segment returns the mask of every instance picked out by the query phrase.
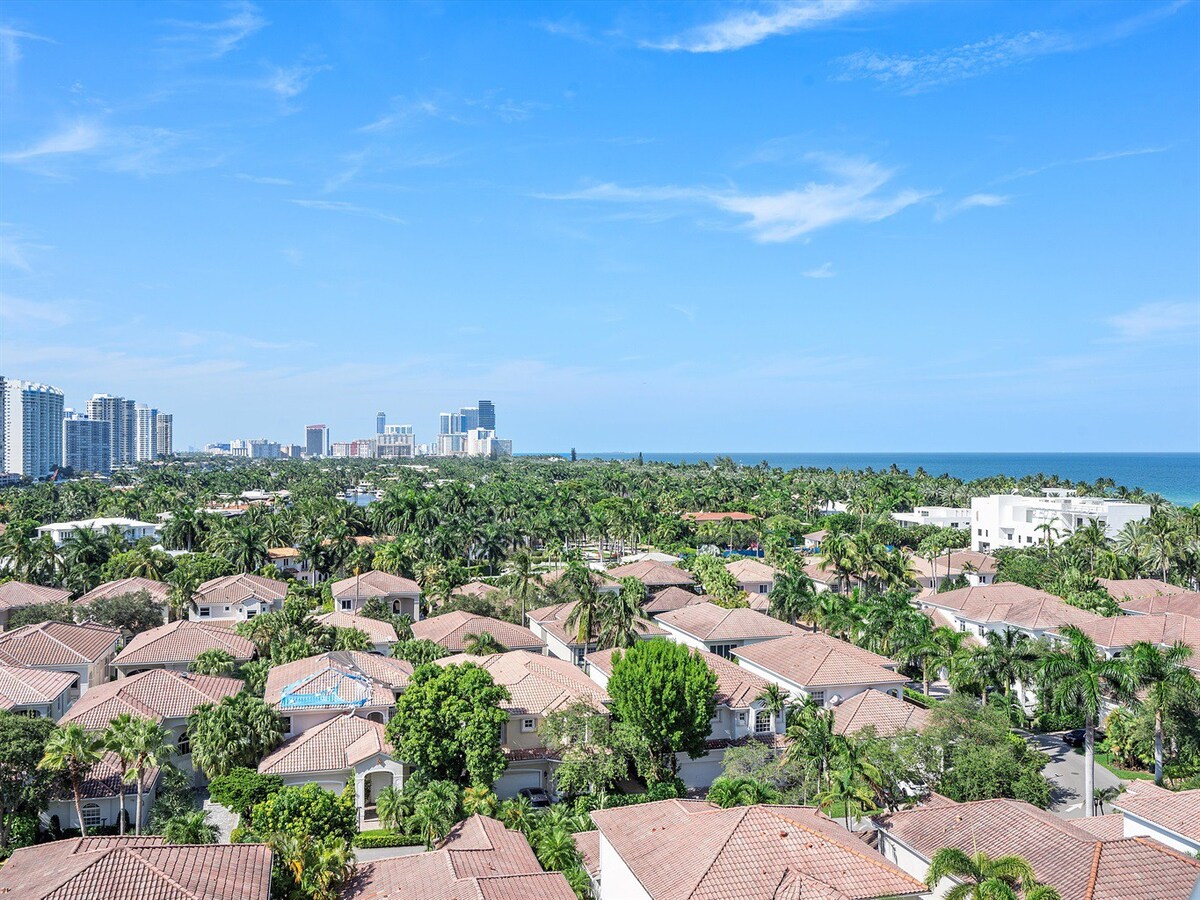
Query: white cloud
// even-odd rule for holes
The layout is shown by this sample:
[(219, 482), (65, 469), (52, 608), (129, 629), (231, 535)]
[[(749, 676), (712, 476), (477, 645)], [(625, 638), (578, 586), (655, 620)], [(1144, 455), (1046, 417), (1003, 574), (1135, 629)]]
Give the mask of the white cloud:
[(101, 144), (103, 137), (102, 130), (94, 124), (86, 121), (77, 121), (31, 145), (22, 150), (8, 152), (0, 155), (0, 160), (10, 163), (19, 163), (33, 161), (43, 157), (86, 152), (93, 150)]
[(1149, 341), (1166, 337), (1195, 337), (1200, 334), (1200, 300), (1185, 301), (1160, 301), (1143, 304), (1127, 312), (1109, 317), (1107, 321), (1114, 329), (1118, 339), (1131, 342)]
[(0, 63), (3, 67), (6, 74), (6, 82), (10, 88), (15, 78), (17, 66), (22, 57), (20, 43), (22, 41), (34, 40), (49, 43), (56, 43), (49, 38), (8, 26), (0, 25)]
[(237, 173), (235, 177), (242, 180), (257, 184), (277, 186), (289, 186), (293, 184), (291, 180), (284, 178), (268, 176), (256, 176), (245, 173)]
[(63, 326), (69, 324), (71, 318), (59, 305), (49, 302), (28, 300), (5, 293), (0, 293), (0, 319), (14, 327), (33, 324), (40, 325)]
[(320, 72), (331, 70), (331, 65), (310, 65), (301, 63), (291, 66), (272, 66), (271, 71), (265, 82), (266, 88), (274, 93), (283, 101), (289, 100), (303, 93), (308, 87), (313, 77)]
[(809, 159), (824, 168), (833, 179), (823, 182), (810, 181), (802, 187), (773, 193), (748, 193), (730, 189), (692, 188), (674, 186), (629, 188), (611, 184), (603, 184), (568, 194), (542, 195), (543, 199), (635, 203), (680, 203), (705, 205), (745, 218), (744, 226), (760, 242), (788, 241), (829, 226), (846, 222), (878, 222), (932, 196), (932, 192), (904, 189), (887, 196), (879, 192), (893, 177), (893, 171), (866, 160), (810, 154)]
[(703, 25), (659, 42), (642, 42), (642, 46), (652, 49), (698, 53), (713, 53), (737, 50), (754, 45), (774, 36), (819, 27), (859, 11), (868, 5), (864, 0), (793, 0), (770, 4), (760, 9), (740, 10), (714, 22)]
[(171, 20), (165, 23), (179, 29), (176, 33), (166, 36), (162, 39), (176, 55), (198, 58), (217, 59), (235, 49), (246, 39), (268, 24), (254, 4), (246, 1), (224, 4), (230, 15), (218, 21), (204, 22)]
[(823, 279), (835, 277), (836, 273), (831, 262), (826, 262), (815, 268), (804, 272), (803, 275), (808, 278)]
[(968, 210), (978, 208), (994, 208), (1007, 205), (1012, 201), (1010, 196), (991, 193), (975, 193), (965, 197), (947, 208), (940, 208), (935, 217), (939, 222)]
[(1021, 169), (997, 180), (1003, 182), (1036, 175), (1049, 170), (1065, 166), (1111, 161), (1166, 152), (1173, 148), (1167, 146), (1134, 148), (1124, 150), (1099, 152), (1079, 158), (1053, 161), (1036, 167)]
[(293, 199), (289, 202), (302, 207), (316, 210), (340, 212), (371, 217), (396, 224), (406, 224), (405, 220), (381, 211), (346, 202), (336, 201), (301, 199)]

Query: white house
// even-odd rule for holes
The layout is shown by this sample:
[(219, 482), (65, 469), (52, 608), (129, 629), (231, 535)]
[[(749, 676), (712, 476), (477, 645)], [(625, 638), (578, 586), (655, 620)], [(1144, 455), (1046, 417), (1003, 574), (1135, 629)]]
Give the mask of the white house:
[(910, 528), (925, 525), (942, 528), (966, 529), (970, 527), (971, 517), (971, 510), (967, 508), (960, 508), (940, 506), (917, 506), (910, 512), (892, 512), (891, 517), (903, 527)]
[(779, 573), (775, 568), (756, 559), (742, 558), (725, 565), (726, 570), (732, 575), (740, 590), (750, 595), (769, 594)]
[(258, 615), (282, 609), (283, 602), (287, 594), (287, 583), (250, 574), (237, 574), (215, 578), (203, 583), (197, 591), (188, 617), (194, 621), (224, 621), (233, 622), (246, 621)]
[(873, 689), (902, 699), (907, 677), (896, 672), (896, 662), (822, 633), (799, 632), (790, 636), (738, 648), (732, 652), (739, 664), (753, 674), (776, 684), (794, 698), (806, 698), (823, 707), (833, 707), (863, 691)]
[(396, 699), (406, 686), (413, 671), (412, 665), (405, 661), (361, 651), (332, 651), (273, 667), (269, 671), (263, 700), (284, 718), (287, 735), (297, 735), (345, 712), (350, 712), (383, 725), (394, 713)]
[(1124, 814), (1124, 837), (1150, 837), (1180, 852), (1193, 855), (1200, 854), (1200, 789), (1171, 791), (1147, 781), (1136, 780), (1111, 804)]
[(920, 595), (915, 601), (920, 609), (939, 611), (956, 630), (983, 638), (989, 633), (1019, 630), (1035, 639), (1065, 625), (1085, 626), (1104, 619), (1099, 615), (1070, 605), (1054, 595), (1013, 582), (1002, 582), (983, 586), (962, 588), (942, 593)]
[(39, 536), (50, 535), (55, 545), (60, 546), (72, 538), (77, 531), (88, 530), (103, 532), (113, 529), (119, 531), (126, 542), (132, 544), (144, 538), (150, 538), (154, 540), (158, 538), (159, 525), (121, 517), (97, 518), (49, 524), (41, 526), (36, 530)]
[(1148, 518), (1152, 511), (1149, 505), (1105, 498), (1079, 497), (1074, 490), (1046, 488), (1041, 497), (1001, 494), (972, 498), (970, 523), (973, 551), (988, 552), (998, 548), (1028, 547), (1047, 541), (1059, 543), (1078, 530), (1094, 522), (1103, 528), (1107, 537), (1112, 538), (1128, 523)]
[[(577, 602), (573, 601), (527, 611), (526, 616), (529, 629), (538, 639), (544, 642), (549, 654), (582, 667), (587, 653), (597, 648), (597, 629), (593, 628), (586, 642), (580, 641), (578, 631), (574, 623), (568, 625)], [(637, 627), (641, 639), (665, 636), (666, 632), (650, 620), (638, 620)]]
[(395, 615), (408, 615), (414, 623), (421, 618), (421, 589), (416, 581), (384, 572), (373, 570), (334, 582), (331, 588), (335, 611), (357, 613), (368, 600), (377, 599), (384, 601)]
[(136, 634), (111, 662), (120, 679), (156, 667), (185, 673), (201, 653), (211, 650), (219, 650), (229, 653), (237, 666), (249, 662), (256, 654), (256, 647), (252, 642), (236, 633), (231, 627), (214, 622), (204, 622), (188, 620), (177, 620)]
[(70, 672), (49, 671), (18, 666), (0, 665), (0, 709), (33, 717), (49, 718), (56, 721), (66, 713), (73, 701), (72, 692), (77, 676)]
[(41, 670), (70, 673), (73, 677), (73, 685), (70, 690), (70, 702), (109, 679), (112, 661), (121, 642), (121, 633), (118, 629), (89, 624), (79, 624), (59, 622), (41, 622), (0, 634), (0, 664), (16, 665)]
[(800, 628), (748, 608), (724, 608), (707, 601), (658, 614), (654, 619), (671, 640), (727, 658), (735, 649), (801, 632)]
[[(123, 782), (120, 761), (116, 753), (108, 751), (90, 770), (80, 783), (81, 807), (84, 822), (89, 829), (118, 825), (123, 807), (128, 821), (127, 829), (132, 835), (137, 821), (137, 783)], [(62, 830), (80, 828), (78, 814), (75, 807), (73, 790), (68, 786), (62, 784), (51, 796), (44, 811), (39, 816), (42, 826), (48, 829), (55, 818)], [(156, 798), (160, 771), (158, 767), (150, 767), (141, 777), (143, 793), (141, 827), (146, 828)]]

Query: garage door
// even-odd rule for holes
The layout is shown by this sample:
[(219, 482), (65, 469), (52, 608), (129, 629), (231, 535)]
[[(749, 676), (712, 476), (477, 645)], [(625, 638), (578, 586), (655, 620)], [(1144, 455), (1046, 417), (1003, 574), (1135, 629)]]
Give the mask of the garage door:
[(698, 759), (693, 760), (680, 753), (683, 758), (679, 762), (678, 774), (687, 788), (692, 789), (706, 790), (722, 772), (722, 765), (723, 751), (719, 753), (712, 753)]
[(502, 799), (514, 797), (521, 788), (536, 788), (543, 787), (541, 772), (537, 770), (518, 770), (514, 771), (510, 769), (497, 781), (495, 788), (497, 795)]

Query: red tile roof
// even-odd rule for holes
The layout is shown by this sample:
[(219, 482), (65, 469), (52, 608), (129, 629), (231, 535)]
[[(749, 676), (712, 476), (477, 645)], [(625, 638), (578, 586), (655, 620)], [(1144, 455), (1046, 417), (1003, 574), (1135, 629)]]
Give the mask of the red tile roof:
[[(717, 677), (716, 702), (733, 709), (747, 709), (768, 686), (769, 682), (751, 673), (736, 663), (710, 652), (691, 648), (692, 654), (702, 657)], [(613, 666), (613, 655), (619, 651), (612, 649), (588, 653), (585, 661), (611, 677)]]
[(508, 650), (527, 649), (539, 652), (545, 647), (543, 641), (527, 628), (490, 617), (472, 614), (462, 610), (456, 610), (412, 623), (413, 638), (431, 640), (454, 653), (463, 652), (469, 636), (487, 632)]
[(233, 678), (197, 675), (162, 669), (153, 669), (129, 677), (90, 688), (61, 719), (61, 723), (77, 722), (92, 731), (102, 730), (121, 713), (128, 713), (160, 723), (167, 719), (186, 718), (201, 704), (216, 703), (225, 697), (237, 694), (244, 688), (243, 682)]
[(896, 662), (821, 633), (803, 633), (734, 649), (734, 655), (791, 683), (805, 688), (848, 685), (905, 684), (909, 679), (892, 670)]
[(349, 712), (328, 720), (290, 739), (266, 756), (259, 764), (258, 771), (264, 774), (292, 775), (314, 773), (342, 772), (371, 757), (390, 756), (391, 747), (386, 738), (384, 726)]
[(1055, 599), (1052, 594), (1013, 582), (999, 582), (988, 585), (961, 588), (933, 595), (926, 601), (943, 609), (962, 610), (969, 606), (978, 605), (1032, 603), (1049, 598)]
[(1113, 814), (1099, 815), (1089, 817), (1082, 817), (1071, 819), (1071, 824), (1100, 840), (1116, 840), (1124, 838), (1124, 816), (1121, 812)]
[(197, 591), (197, 602), (204, 604), (220, 603), (233, 605), (248, 602), (261, 602), (272, 603), (283, 600), (287, 593), (287, 583), (249, 574), (237, 574), (215, 578), (203, 583)]
[[(527, 617), (566, 644), (572, 647), (583, 646), (577, 639), (577, 630), (573, 627), (568, 630), (567, 622), (578, 602), (573, 601), (539, 608), (528, 611)], [(639, 620), (636, 627), (641, 637), (660, 637), (665, 635), (665, 631), (650, 620)], [(598, 630), (594, 625), (588, 643), (596, 642)]]
[(97, 599), (106, 598), (145, 591), (154, 599), (163, 603), (167, 601), (170, 587), (166, 583), (142, 577), (132, 577), (104, 583), (83, 595), (74, 603), (74, 607), (85, 606)]
[(396, 695), (404, 689), (414, 669), (408, 662), (361, 651), (332, 651), (273, 667), (268, 674), (264, 699), (267, 704), (286, 713), (292, 709), (323, 710), (338, 710), (362, 707), (394, 707)]
[(202, 651), (217, 649), (229, 652), (237, 662), (248, 662), (256, 652), (255, 644), (230, 629), (214, 623), (184, 620), (178, 620), (137, 634), (113, 660), (113, 665), (119, 667), (165, 665), (193, 662)]
[(708, 598), (693, 591), (676, 586), (670, 586), (651, 595), (642, 605), (643, 612), (649, 616), (699, 603), (708, 602)]
[(487, 597), (491, 594), (499, 592), (501, 588), (476, 579), (467, 582), (454, 589), (453, 594), (462, 596), (473, 597)]
[(1162, 614), (1169, 613), (1180, 614), (1200, 618), (1200, 592), (1186, 592), (1177, 594), (1165, 595), (1159, 595), (1131, 600), (1118, 601), (1122, 609), (1128, 613), (1143, 614)]
[(777, 569), (756, 559), (743, 558), (726, 564), (724, 568), (739, 582), (773, 582), (779, 573)]
[(922, 730), (930, 723), (929, 711), (885, 693), (871, 688), (857, 694), (833, 708), (834, 729), (837, 734), (854, 734), (868, 727), (873, 727), (877, 736), (888, 737), (906, 730)]
[(70, 597), (70, 591), (46, 586), (29, 584), (17, 581), (10, 581), (0, 585), (0, 609), (9, 609), (47, 603), (68, 601)]
[(1200, 788), (1183, 791), (1171, 791), (1149, 782), (1136, 781), (1131, 783), (1128, 789), (1112, 802), (1113, 806), (1129, 814), (1150, 822), (1193, 841), (1200, 842)]
[(597, 830), (574, 833), (574, 840), (584, 868), (593, 879), (599, 878), (600, 870), (600, 860), (599, 831)]
[(331, 587), (333, 599), (359, 599), (364, 600), (398, 594), (403, 595), (420, 595), (421, 589), (417, 582), (411, 579), (380, 571), (373, 570), (334, 582)]
[(691, 574), (677, 567), (664, 563), (651, 560), (645, 560), (607, 570), (610, 578), (619, 579), (632, 576), (651, 588), (662, 587), (672, 585), (692, 585), (696, 582)]
[(20, 706), (30, 706), (52, 703), (73, 685), (77, 677), (74, 673), (53, 671), (15, 666), (1, 665), (0, 670), (0, 709), (11, 709)]
[[(120, 759), (115, 752), (110, 751), (103, 754), (100, 760), (94, 764), (80, 783), (81, 796), (86, 799), (110, 798), (120, 796), (124, 787), (126, 794), (135, 794), (137, 789), (136, 782), (128, 783), (123, 780)], [(151, 767), (142, 774), (143, 791), (150, 791), (157, 780), (160, 772), (159, 767)], [(69, 784), (59, 783), (51, 797), (64, 801), (73, 801), (74, 797), (73, 791)], [(134, 812), (130, 809), (131, 818)]]
[(705, 602), (658, 614), (655, 618), (657, 622), (705, 642), (731, 641), (776, 638), (799, 633), (800, 629), (787, 623), (748, 608), (724, 608), (710, 602)]
[(166, 845), (160, 836), (128, 836), (62, 840), (18, 849), (0, 870), (0, 896), (21, 900), (223, 900), (269, 900), (272, 852), (265, 844)]
[(599, 710), (606, 711), (604, 704), (610, 701), (607, 693), (585, 675), (577, 666), (555, 657), (539, 655), (520, 650), (480, 657), (461, 654), (441, 658), (435, 661), (438, 665), (456, 665), (471, 663), (486, 669), (496, 683), (507, 688), (512, 698), (500, 704), (512, 715), (530, 715), (543, 716), (566, 707), (575, 702), (585, 702)]
[(592, 818), (602, 834), (653, 900), (773, 900), (780, 897), (867, 898), (924, 894), (925, 887), (826, 816), (808, 807), (758, 806), (723, 809), (702, 801), (668, 800), (592, 812)]
[(1167, 596), (1186, 593), (1186, 589), (1157, 579), (1149, 578), (1140, 578), (1136, 579), (1098, 579), (1099, 583), (1110, 595), (1113, 599), (1119, 602), (1125, 600), (1138, 600), (1160, 596)]
[(1176, 614), (1127, 615), (1102, 618), (1097, 621), (1084, 623), (1078, 627), (1101, 647), (1116, 649), (1123, 649), (1141, 641), (1165, 645), (1181, 642), (1200, 649), (1200, 618)]
[(97, 625), (56, 622), (44, 622), (26, 626), (0, 635), (0, 662), (35, 667), (43, 667), (89, 665), (101, 659), (112, 650), (121, 637), (120, 630)]
[(365, 632), (373, 644), (394, 643), (399, 639), (395, 630), (391, 623), (361, 615), (340, 611), (336, 611), (316, 616), (317, 621), (329, 627), (342, 628), (354, 628)]
[(1104, 617), (1070, 605), (1058, 597), (1017, 583), (1002, 582), (995, 584), (964, 588), (923, 597), (921, 602), (930, 606), (953, 611), (961, 618), (986, 624), (1004, 624), (1017, 628), (1040, 631), (1066, 625), (1082, 626), (1097, 622)]

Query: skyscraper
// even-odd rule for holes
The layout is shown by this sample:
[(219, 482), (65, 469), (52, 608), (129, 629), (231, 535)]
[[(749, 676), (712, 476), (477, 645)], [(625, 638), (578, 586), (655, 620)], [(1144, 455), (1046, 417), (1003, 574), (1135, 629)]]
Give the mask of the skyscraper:
[(156, 418), (156, 450), (159, 457), (169, 456), (173, 455), (173, 415), (160, 412)]
[(455, 414), (444, 412), (439, 414), (439, 427), (438, 434), (443, 435), (450, 434), (457, 430), (454, 427), (454, 421), (457, 417)]
[(77, 473), (89, 472), (107, 475), (111, 472), (112, 460), (111, 422), (101, 419), (95, 419), (77, 414), (72, 410), (64, 410), (62, 462)]
[(329, 434), (328, 429), (324, 424), (308, 425), (305, 431), (305, 453), (311, 457), (320, 457), (328, 454), (329, 444)]
[(111, 468), (128, 463), (126, 433), (126, 401), (122, 398), (107, 394), (96, 394), (87, 402), (86, 413), (90, 420), (108, 421), (110, 429)]
[(459, 427), (455, 430), (462, 433), (468, 432), (471, 430), (480, 427), (479, 418), (479, 407), (466, 407), (460, 409), (459, 416)]
[(386, 413), (381, 411), (376, 414), (376, 433), (377, 435), (385, 433), (386, 425)]
[(5, 458), (1, 467), (6, 471), (36, 479), (47, 478), (62, 462), (64, 406), (63, 392), (52, 386), (6, 378), (3, 384)]
[(493, 431), (493, 433), (496, 429), (495, 408), (493, 402), (489, 400), (479, 400), (477, 408), (478, 410), (478, 427)]
[(133, 461), (141, 462), (154, 460), (158, 456), (157, 445), (157, 422), (158, 410), (143, 404), (137, 404), (135, 408), (135, 440)]

